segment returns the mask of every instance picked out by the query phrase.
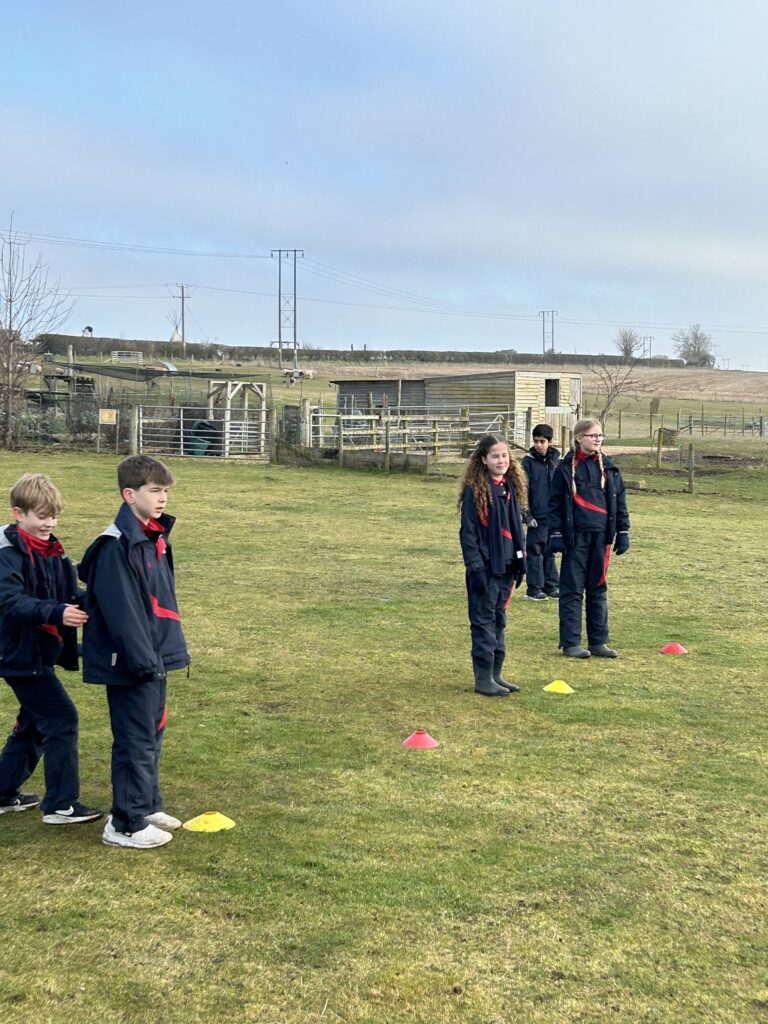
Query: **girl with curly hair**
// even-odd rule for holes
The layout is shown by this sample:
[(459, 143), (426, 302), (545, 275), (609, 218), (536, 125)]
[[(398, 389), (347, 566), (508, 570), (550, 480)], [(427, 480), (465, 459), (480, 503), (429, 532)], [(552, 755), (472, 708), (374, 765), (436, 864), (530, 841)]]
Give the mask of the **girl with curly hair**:
[(523, 581), (525, 570), (525, 546), (522, 515), (527, 506), (527, 491), (525, 475), (520, 467), (511, 457), (507, 441), (494, 433), (480, 438), (466, 465), (459, 487), (457, 506), (461, 514), (460, 540), (465, 567), (475, 692), (488, 696), (508, 696), (510, 692), (519, 692), (519, 686), (504, 679), (506, 609), (514, 591)]

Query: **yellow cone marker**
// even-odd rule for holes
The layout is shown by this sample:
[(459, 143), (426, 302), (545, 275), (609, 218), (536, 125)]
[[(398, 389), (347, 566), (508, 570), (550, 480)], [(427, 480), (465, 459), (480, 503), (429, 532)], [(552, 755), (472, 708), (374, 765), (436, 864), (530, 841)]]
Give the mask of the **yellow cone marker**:
[(564, 694), (571, 694), (575, 692), (564, 680), (557, 679), (552, 682), (542, 689), (546, 692)]
[(233, 820), (218, 812), (214, 811), (210, 811), (202, 814), (184, 823), (183, 828), (195, 832), (214, 832), (234, 828), (236, 823)]

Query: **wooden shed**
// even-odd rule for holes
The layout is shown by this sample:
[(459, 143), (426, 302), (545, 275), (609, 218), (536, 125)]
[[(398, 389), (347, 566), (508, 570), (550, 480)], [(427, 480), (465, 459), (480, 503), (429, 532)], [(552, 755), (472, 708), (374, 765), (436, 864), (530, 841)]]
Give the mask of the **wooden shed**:
[(434, 410), (466, 408), (523, 414), (530, 410), (530, 423), (548, 422), (558, 432), (561, 427), (572, 428), (578, 417), (582, 401), (582, 378), (580, 374), (547, 373), (529, 370), (505, 369), (491, 372), (445, 375), (399, 379), (371, 379), (361, 378), (332, 381), (337, 387), (337, 409), (339, 413), (372, 412), (387, 406), (391, 409), (423, 409)]

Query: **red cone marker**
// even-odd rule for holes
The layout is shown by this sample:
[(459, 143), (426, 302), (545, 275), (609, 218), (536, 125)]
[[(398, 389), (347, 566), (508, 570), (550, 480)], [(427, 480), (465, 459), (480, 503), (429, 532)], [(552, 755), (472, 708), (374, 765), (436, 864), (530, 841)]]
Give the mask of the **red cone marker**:
[(418, 730), (413, 733), (405, 740), (403, 741), (402, 746), (411, 748), (422, 749), (428, 749), (437, 747), (440, 744), (424, 730)]
[(669, 654), (687, 654), (688, 650), (683, 646), (676, 642), (669, 642), (667, 645), (660, 649), (660, 653)]

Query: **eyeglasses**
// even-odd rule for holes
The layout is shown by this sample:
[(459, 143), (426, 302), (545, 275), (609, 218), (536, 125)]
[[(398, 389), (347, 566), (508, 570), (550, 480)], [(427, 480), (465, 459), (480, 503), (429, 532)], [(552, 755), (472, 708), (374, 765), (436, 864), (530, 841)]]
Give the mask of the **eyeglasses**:
[(605, 435), (603, 434), (587, 434), (583, 437), (587, 437), (596, 442), (604, 439)]

